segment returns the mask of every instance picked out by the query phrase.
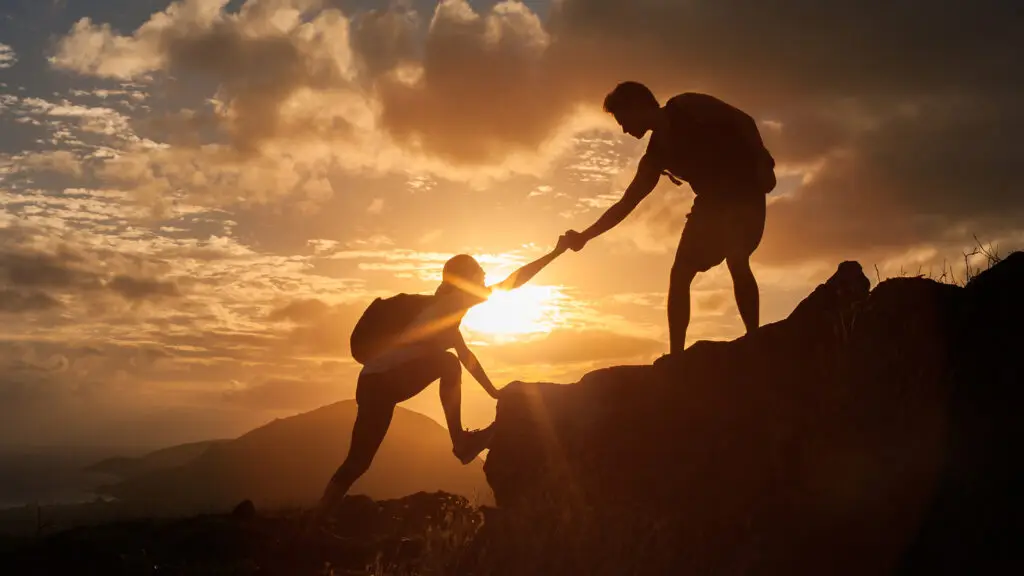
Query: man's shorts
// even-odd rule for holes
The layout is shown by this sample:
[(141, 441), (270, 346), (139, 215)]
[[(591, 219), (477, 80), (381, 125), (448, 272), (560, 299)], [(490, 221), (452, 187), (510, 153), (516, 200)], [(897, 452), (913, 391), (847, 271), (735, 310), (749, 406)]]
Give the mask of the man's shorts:
[(443, 349), (432, 349), (425, 347), (419, 347), (415, 356), (405, 357), (379, 371), (370, 371), (364, 366), (357, 380), (356, 399), (358, 405), (377, 404), (387, 405), (401, 403), (419, 394), (435, 381), (441, 378), (450, 362), (457, 361), (452, 354)]
[(760, 244), (764, 230), (766, 213), (766, 195), (759, 193), (747, 194), (737, 198), (721, 199), (706, 193), (696, 197), (679, 242), (673, 268), (698, 272), (704, 272), (730, 258), (748, 258)]

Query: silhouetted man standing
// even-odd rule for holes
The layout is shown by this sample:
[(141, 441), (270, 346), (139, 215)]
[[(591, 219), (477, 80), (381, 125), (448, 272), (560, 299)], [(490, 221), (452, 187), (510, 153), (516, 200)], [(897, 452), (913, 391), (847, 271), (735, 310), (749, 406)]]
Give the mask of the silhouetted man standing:
[(764, 145), (754, 120), (744, 112), (712, 96), (696, 93), (684, 93), (671, 98), (662, 107), (648, 87), (636, 82), (622, 82), (604, 100), (604, 110), (613, 115), (625, 133), (641, 140), (649, 130), (652, 135), (632, 181), (619, 201), (613, 205), (592, 225), (582, 232), (568, 231), (569, 246), (577, 252), (589, 241), (617, 225), (654, 189), (663, 173), (675, 183), (688, 182), (697, 196), (681, 236), (670, 277), (668, 312), (671, 352), (683, 351), (690, 314), (690, 286), (695, 276), (725, 261), (732, 277), (737, 305), (748, 334), (759, 326), (759, 296), (757, 283), (749, 265), (749, 257), (760, 243), (765, 225), (766, 194), (775, 188), (774, 160)]

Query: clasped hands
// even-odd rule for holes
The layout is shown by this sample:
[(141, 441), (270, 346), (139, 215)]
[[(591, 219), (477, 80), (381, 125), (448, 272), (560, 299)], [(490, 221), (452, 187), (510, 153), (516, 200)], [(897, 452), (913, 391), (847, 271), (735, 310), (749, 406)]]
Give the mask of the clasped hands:
[(585, 246), (588, 240), (583, 234), (574, 230), (569, 230), (559, 237), (556, 246), (556, 250), (560, 253), (570, 249), (577, 252)]

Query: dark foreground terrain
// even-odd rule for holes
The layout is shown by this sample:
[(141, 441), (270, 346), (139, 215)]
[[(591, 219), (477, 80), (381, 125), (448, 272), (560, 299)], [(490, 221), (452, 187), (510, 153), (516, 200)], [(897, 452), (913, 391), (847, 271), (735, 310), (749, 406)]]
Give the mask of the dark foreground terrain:
[(890, 278), (872, 289), (859, 264), (846, 261), (786, 318), (732, 342), (703, 342), (646, 366), (621, 366), (593, 372), (576, 384), (512, 383), (498, 403), (495, 434), (484, 468), (497, 507), (472, 509), (464, 499), (433, 492), (380, 502), (353, 497), (331, 531), (304, 528), (301, 514), (262, 513), (243, 506), (231, 514), (76, 529), (43, 538), (5, 541), (0, 574), (450, 574), (487, 575), (756, 574), (761, 575), (1024, 574), (1024, 537), (1021, 397), (1024, 377), (1024, 254), (1018, 251), (961, 286), (920, 278)]
[(189, 518), (125, 522), (73, 529), (42, 538), (18, 537), (0, 538), (0, 575), (172, 575), (183, 574), (224, 575), (356, 575), (445, 574), (464, 573), (459, 567), (483, 518), (481, 511), (472, 509), (465, 498), (440, 492), (415, 494), (401, 499), (376, 502), (366, 497), (350, 497), (335, 522), (318, 525), (307, 522), (309, 514), (299, 511), (259, 512), (246, 501), (229, 513), (197, 516)]

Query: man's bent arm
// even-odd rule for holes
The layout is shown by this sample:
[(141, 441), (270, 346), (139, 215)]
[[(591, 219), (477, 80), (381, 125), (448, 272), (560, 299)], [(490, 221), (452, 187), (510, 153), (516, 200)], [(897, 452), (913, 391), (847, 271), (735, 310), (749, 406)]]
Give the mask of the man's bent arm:
[(519, 287), (530, 281), (534, 276), (542, 270), (556, 258), (568, 249), (568, 239), (564, 236), (562, 236), (553, 250), (546, 255), (530, 263), (523, 266), (512, 273), (508, 277), (490, 288), (501, 290), (511, 290)]
[(498, 397), (498, 391), (494, 386), (480, 364), (476, 357), (468, 347), (461, 335), (456, 343), (455, 348), (458, 356), (461, 362), (474, 378), (491, 397), (497, 399)]
[(651, 157), (645, 156), (641, 159), (636, 173), (632, 181), (625, 191), (622, 198), (610, 207), (606, 211), (597, 221), (584, 231), (580, 233), (586, 241), (592, 240), (611, 229), (627, 217), (643, 199), (651, 193), (657, 184), (661, 173)]
[(525, 265), (513, 272), (505, 279), (492, 287), (495, 289), (509, 291), (525, 284), (557, 257), (565, 250), (556, 250), (530, 263)]

